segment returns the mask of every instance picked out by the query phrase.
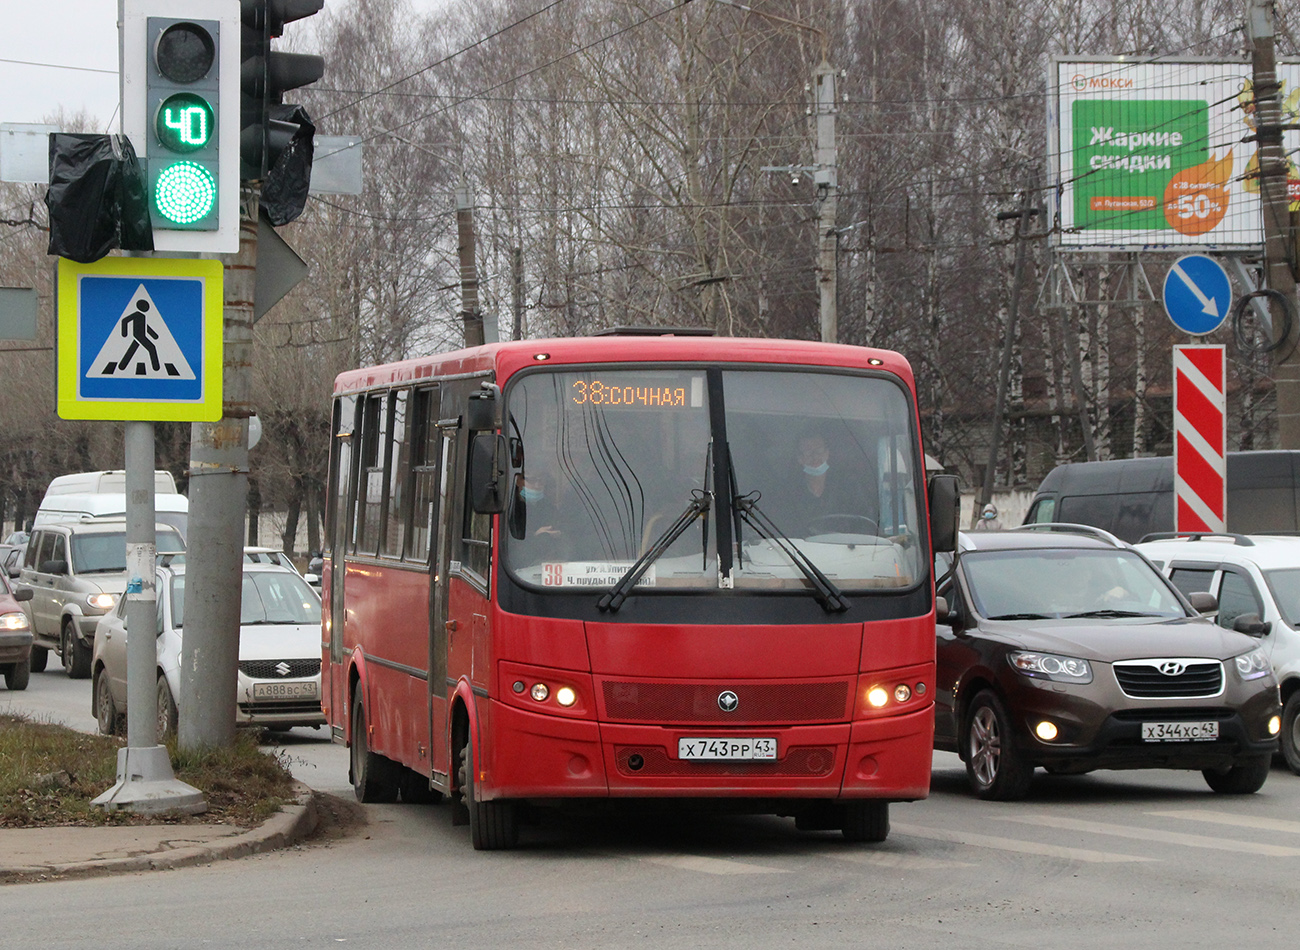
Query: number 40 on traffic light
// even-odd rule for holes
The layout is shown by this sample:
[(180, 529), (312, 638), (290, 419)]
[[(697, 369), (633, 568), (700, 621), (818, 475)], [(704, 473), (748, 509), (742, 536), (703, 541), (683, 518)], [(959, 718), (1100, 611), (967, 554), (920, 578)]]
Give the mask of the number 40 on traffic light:
[(241, 0), (125, 0), (122, 40), (122, 125), (146, 171), (156, 250), (235, 253), (239, 242)]

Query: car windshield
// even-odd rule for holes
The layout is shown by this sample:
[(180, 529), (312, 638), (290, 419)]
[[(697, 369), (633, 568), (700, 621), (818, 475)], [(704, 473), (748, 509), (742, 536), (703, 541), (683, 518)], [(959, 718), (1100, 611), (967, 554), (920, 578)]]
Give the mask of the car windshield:
[[(73, 572), (79, 574), (104, 573), (118, 573), (126, 571), (126, 552), (125, 531), (105, 533), (73, 533), (70, 538), (70, 543)], [(156, 530), (156, 550), (160, 554), (184, 551), (184, 543), (173, 529)]]
[(1182, 617), (1187, 614), (1173, 591), (1137, 553), (1125, 550), (1032, 549), (1005, 551), (967, 551), (961, 555), (962, 568), (976, 611), (988, 619), (1032, 619), (1088, 616), (1107, 617), (1139, 616)]
[(1289, 568), (1262, 572), (1284, 621), (1293, 628), (1300, 627), (1300, 568)]
[[(607, 371), (544, 371), (523, 376), (509, 389), (506, 427), (511, 488), (503, 521), (502, 555), (505, 566), (521, 582), (546, 588), (612, 588), (640, 557), (669, 536), (673, 523), (686, 517), (689, 525), (649, 563), (636, 589), (715, 588), (810, 589), (809, 563), (839, 589), (900, 588), (920, 582), (928, 563), (923, 531), (918, 535), (917, 499), (922, 495), (914, 421), (905, 389), (885, 378), (810, 370), (617, 369)], [(720, 518), (733, 533), (735, 557), (728, 580), (720, 582), (717, 545)], [(728, 451), (731, 463), (722, 486), (716, 484), (717, 452)]]
[[(321, 605), (319, 597), (298, 575), (285, 571), (244, 572), (241, 594), (240, 625), (279, 624), (319, 624), (321, 619)], [(174, 575), (171, 580), (171, 594), (173, 626), (179, 628), (184, 626), (185, 588), (185, 575)]]

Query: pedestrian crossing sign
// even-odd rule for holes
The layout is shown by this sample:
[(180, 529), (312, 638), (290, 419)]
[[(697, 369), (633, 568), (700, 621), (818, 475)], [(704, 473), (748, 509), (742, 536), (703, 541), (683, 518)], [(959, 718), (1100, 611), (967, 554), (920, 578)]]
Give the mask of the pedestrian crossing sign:
[(214, 421), (222, 417), (222, 336), (223, 316), (222, 263), (215, 260), (115, 257), (85, 265), (59, 258), (57, 286), (57, 407), (60, 418), (135, 421)]

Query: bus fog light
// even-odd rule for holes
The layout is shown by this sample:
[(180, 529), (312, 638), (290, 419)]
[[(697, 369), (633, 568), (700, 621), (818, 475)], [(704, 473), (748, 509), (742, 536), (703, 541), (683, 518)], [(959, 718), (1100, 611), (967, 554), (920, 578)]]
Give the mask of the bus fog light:
[(897, 702), (902, 703), (908, 701), (911, 697), (911, 690), (909, 686), (905, 684), (899, 684), (894, 691), (894, 698)]
[(889, 696), (888, 692), (882, 687), (877, 686), (870, 689), (867, 695), (867, 701), (872, 707), (879, 708), (884, 706), (888, 703)]
[(1274, 715), (1268, 721), (1267, 727), (1269, 736), (1276, 736), (1280, 732), (1281, 724), (1280, 716)]
[(537, 683), (532, 686), (531, 691), (531, 695), (534, 700), (540, 702), (545, 701), (549, 695), (549, 688), (543, 683)]
[(576, 701), (576, 692), (571, 688), (566, 686), (559, 688), (556, 692), (556, 700), (558, 704), (564, 707), (571, 707)]
[(918, 696), (925, 694), (927, 688), (925, 682), (918, 682), (915, 688), (915, 692)]
[(517, 694), (523, 693), (527, 687), (523, 681), (515, 681), (512, 685), (512, 690)]
[(1045, 741), (1052, 741), (1056, 739), (1058, 735), (1058, 730), (1054, 723), (1045, 720), (1038, 723), (1035, 728), (1035, 732), (1038, 737)]

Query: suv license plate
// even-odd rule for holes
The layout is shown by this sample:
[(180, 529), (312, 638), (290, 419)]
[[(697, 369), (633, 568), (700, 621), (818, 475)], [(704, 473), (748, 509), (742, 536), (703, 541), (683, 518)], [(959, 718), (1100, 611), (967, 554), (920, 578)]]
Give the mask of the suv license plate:
[(682, 760), (767, 761), (777, 761), (777, 741), (774, 737), (754, 738), (732, 737), (691, 737), (678, 739), (678, 758)]
[(1142, 741), (1147, 742), (1211, 741), (1219, 738), (1219, 723), (1215, 721), (1189, 722), (1142, 722)]

